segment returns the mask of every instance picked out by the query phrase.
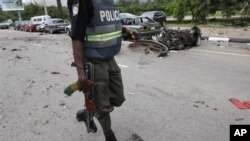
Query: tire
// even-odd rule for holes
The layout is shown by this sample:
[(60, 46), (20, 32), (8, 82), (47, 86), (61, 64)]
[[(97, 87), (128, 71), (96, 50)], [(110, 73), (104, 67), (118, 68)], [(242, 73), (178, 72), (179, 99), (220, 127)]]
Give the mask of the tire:
[(161, 22), (161, 27), (165, 27), (166, 26), (166, 22), (164, 21)]
[(50, 28), (50, 33), (53, 34), (54, 33), (52, 28), (51, 30)]
[(198, 36), (196, 40), (194, 41), (193, 46), (196, 46), (194, 47), (199, 46), (201, 45), (201, 36)]
[(70, 36), (70, 31), (67, 27), (66, 31), (69, 36)]

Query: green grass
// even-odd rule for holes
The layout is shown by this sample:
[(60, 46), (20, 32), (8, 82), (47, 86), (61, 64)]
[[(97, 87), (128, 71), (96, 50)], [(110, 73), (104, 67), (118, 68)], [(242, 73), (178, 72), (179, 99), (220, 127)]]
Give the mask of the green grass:
[[(213, 28), (226, 28), (230, 27), (237, 28), (235, 27), (240, 28), (250, 28), (250, 26), (241, 27), (239, 26), (232, 26), (232, 23), (230, 22), (210, 22), (206, 24), (196, 24), (198, 27)], [(167, 23), (167, 26), (170, 27), (193, 27), (195, 24), (196, 23)]]
[[(223, 18), (219, 17), (214, 18), (212, 17), (216, 15), (210, 15), (210, 18), (212, 19), (209, 19), (207, 24), (198, 24), (196, 25), (200, 27), (217, 28), (224, 28), (231, 27), (244, 28), (249, 28), (250, 26), (250, 17), (246, 17), (243, 19), (239, 18), (241, 17), (238, 15), (239, 17), (233, 17), (228, 19), (224, 17)], [(167, 21), (167, 25), (170, 27), (191, 27), (195, 25), (195, 23), (192, 23), (189, 18), (189, 20), (186, 20), (182, 23), (178, 23), (175, 21), (170, 21), (172, 20)], [(232, 22), (236, 20), (242, 20), (243, 20), (247, 22), (248, 22), (248, 27), (247, 26), (243, 27), (237, 26), (232, 26)]]

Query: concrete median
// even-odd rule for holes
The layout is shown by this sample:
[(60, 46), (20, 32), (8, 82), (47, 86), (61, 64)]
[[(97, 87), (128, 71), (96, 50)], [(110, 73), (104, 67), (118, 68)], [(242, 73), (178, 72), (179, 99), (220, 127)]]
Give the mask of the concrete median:
[(242, 43), (250, 43), (250, 39), (244, 38), (230, 38), (218, 37), (214, 37), (202, 36), (201, 38), (202, 40), (217, 41), (231, 42)]

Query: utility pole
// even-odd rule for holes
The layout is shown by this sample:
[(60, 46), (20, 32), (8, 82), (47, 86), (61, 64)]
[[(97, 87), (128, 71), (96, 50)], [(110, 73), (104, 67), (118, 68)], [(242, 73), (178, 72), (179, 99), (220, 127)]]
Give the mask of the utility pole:
[(19, 10), (18, 13), (19, 21), (22, 21), (21, 14)]
[(46, 4), (46, 0), (43, 0), (44, 4), (44, 7), (45, 15), (48, 15)]

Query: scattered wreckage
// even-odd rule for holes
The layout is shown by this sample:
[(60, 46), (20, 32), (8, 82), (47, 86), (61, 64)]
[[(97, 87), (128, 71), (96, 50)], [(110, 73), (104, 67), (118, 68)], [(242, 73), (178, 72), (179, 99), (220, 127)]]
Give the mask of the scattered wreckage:
[[(158, 57), (162, 57), (167, 56), (168, 52), (171, 50), (179, 50), (188, 49), (195, 46), (199, 46), (201, 43), (201, 30), (197, 27), (195, 26), (190, 29), (180, 30), (178, 29), (164, 28), (160, 34), (160, 35), (155, 36), (155, 37), (154, 41), (153, 39), (149, 40), (138, 37), (138, 35), (132, 35), (137, 33), (133, 32), (135, 33), (129, 33), (132, 34), (128, 36), (135, 37), (134, 43), (130, 45), (133, 46), (141, 46), (145, 48), (145, 54), (147, 54), (151, 51), (155, 52), (155, 51), (159, 52), (159, 53)], [(128, 38), (124, 37), (125, 40)]]
[(170, 49), (168, 50), (179, 50), (188, 49), (195, 46), (199, 46), (201, 43), (201, 32), (199, 28), (195, 26), (190, 29), (180, 30), (179, 29), (177, 30), (165, 28), (162, 32), (159, 39), (157, 40), (161, 43), (165, 45)]

